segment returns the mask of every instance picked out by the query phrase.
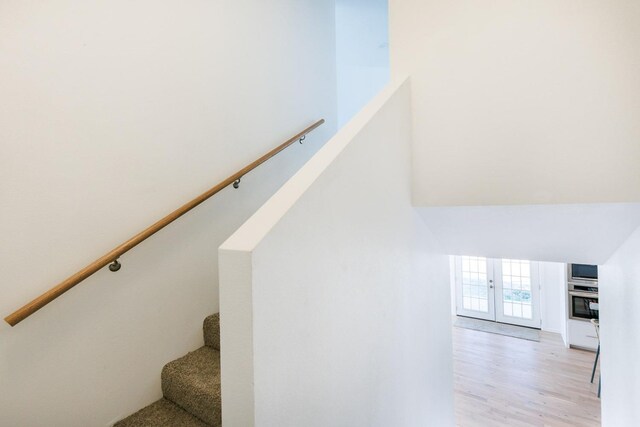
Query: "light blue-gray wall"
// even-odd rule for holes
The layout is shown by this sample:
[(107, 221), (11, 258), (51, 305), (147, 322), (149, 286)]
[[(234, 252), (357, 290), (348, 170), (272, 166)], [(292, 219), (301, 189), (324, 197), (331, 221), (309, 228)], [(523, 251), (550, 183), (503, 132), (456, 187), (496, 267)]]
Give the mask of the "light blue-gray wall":
[(338, 115), (338, 125), (344, 125), (350, 119), (385, 86), (389, 79), (388, 9), (387, 0), (336, 0), (336, 32)]

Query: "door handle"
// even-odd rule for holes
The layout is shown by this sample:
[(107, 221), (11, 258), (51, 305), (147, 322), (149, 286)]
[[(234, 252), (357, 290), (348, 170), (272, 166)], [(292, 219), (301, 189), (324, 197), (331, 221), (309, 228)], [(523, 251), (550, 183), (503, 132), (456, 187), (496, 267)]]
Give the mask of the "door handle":
[(489, 280), (489, 285), (490, 283), (489, 288), (493, 288), (494, 287), (493, 284), (493, 280)]

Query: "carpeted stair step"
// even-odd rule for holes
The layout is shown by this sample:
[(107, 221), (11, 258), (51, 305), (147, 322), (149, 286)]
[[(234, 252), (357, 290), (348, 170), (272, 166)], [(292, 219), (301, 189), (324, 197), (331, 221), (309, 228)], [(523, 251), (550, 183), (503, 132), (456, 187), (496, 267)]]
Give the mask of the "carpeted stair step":
[(161, 379), (164, 397), (211, 426), (221, 427), (220, 352), (212, 347), (205, 346), (181, 358), (167, 364), (162, 370)]
[(220, 343), (219, 314), (214, 314), (204, 319), (203, 328), (205, 346), (181, 358), (169, 363), (163, 368), (161, 376), (164, 398), (148, 406), (115, 424), (114, 427), (221, 427), (220, 362)]
[(209, 427), (209, 426), (200, 420), (173, 403), (165, 399), (161, 399), (115, 424), (114, 427)]
[(203, 323), (203, 327), (204, 335), (205, 345), (213, 348), (220, 351), (220, 335), (219, 316), (219, 312), (210, 316), (206, 317)]

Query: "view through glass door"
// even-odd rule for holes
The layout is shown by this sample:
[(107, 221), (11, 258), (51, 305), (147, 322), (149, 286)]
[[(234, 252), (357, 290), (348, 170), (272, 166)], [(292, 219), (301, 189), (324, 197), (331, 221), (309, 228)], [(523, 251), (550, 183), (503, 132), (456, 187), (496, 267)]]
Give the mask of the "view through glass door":
[(488, 259), (480, 257), (464, 256), (460, 257), (456, 257), (456, 306), (458, 315), (479, 318), (487, 320), (496, 320), (494, 305), (494, 291), (492, 265)]
[(526, 260), (496, 259), (468, 256), (456, 257), (455, 267), (456, 291), (456, 311), (458, 315), (536, 328), (540, 328), (539, 291), (539, 278), (538, 263)]

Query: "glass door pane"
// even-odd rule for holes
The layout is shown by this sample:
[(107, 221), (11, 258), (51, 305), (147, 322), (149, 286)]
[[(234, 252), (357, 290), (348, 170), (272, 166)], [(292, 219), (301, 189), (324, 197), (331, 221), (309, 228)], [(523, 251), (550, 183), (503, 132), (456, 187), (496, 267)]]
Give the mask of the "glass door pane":
[(486, 258), (471, 256), (456, 257), (457, 314), (467, 316), (492, 320), (495, 320), (493, 287), (489, 262)]
[(538, 302), (538, 267), (537, 263), (525, 260), (502, 259), (496, 262), (496, 280), (496, 317), (498, 321), (508, 323), (539, 328), (540, 324)]

